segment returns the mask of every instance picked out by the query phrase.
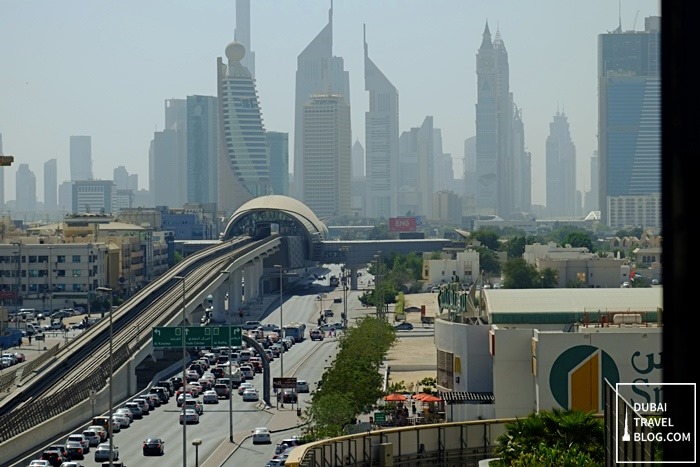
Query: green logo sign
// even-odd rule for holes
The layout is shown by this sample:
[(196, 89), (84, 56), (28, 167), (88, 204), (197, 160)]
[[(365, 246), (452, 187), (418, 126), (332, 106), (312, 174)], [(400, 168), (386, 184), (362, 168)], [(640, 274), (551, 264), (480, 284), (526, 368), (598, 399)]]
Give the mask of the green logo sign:
[[(199, 347), (238, 346), (242, 345), (242, 328), (239, 326), (192, 326), (190, 327), (185, 327), (185, 346), (194, 348)], [(152, 332), (153, 347), (158, 348), (183, 347), (183, 342), (182, 333), (184, 329), (180, 326), (175, 326), (171, 327), (153, 327)]]

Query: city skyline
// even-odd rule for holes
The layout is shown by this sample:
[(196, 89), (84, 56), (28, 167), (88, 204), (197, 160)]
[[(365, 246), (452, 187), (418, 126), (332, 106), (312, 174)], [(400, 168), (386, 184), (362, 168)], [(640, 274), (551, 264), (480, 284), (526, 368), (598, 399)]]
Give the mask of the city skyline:
[[(59, 184), (68, 178), (70, 135), (91, 135), (94, 178), (108, 180), (118, 165), (148, 181), (148, 148), (154, 132), (165, 129), (162, 110), (165, 99), (183, 99), (192, 94), (216, 96), (216, 60), (233, 39), (236, 25), (235, 2), (176, 6), (158, 0), (144, 5), (131, 2), (97, 4), (81, 1), (57, 5), (42, 0), (29, 4), (12, 0), (0, 3), (0, 17), (6, 18), (5, 33), (14, 38), (11, 50), (4, 51), (0, 86), (7, 91), (0, 96), (0, 128), (6, 153), (16, 157), (13, 166), (5, 171), (5, 199), (14, 199), (14, 175), (21, 162), (37, 174), (38, 201), (43, 201), (43, 163), (57, 158)], [(533, 204), (544, 204), (545, 144), (553, 114), (566, 112), (577, 151), (577, 189), (590, 190), (590, 159), (597, 146), (597, 97), (596, 64), (598, 35), (618, 28), (642, 30), (645, 17), (661, 15), (659, 2), (601, 1), (567, 5), (554, 1), (539, 2), (534, 15), (531, 4), (440, 2), (333, 1), (333, 56), (342, 57), (350, 77), (352, 140), (364, 144), (364, 115), (369, 107), (363, 79), (363, 24), (373, 59), (400, 93), (399, 132), (418, 126), (428, 115), (434, 118), (434, 127), (442, 130), (444, 151), (453, 157), (456, 175), (460, 177), (464, 140), (475, 135), (476, 56), (485, 24), (501, 34), (509, 54), (511, 90), (522, 111), (526, 149), (532, 153)], [(289, 133), (290, 164), (293, 168), (294, 106), (294, 80), (297, 57), (327, 22), (330, 1), (313, 0), (300, 5), (296, 2), (252, 2), (250, 40), (256, 57), (255, 76), (266, 130)], [(198, 34), (177, 34), (178, 30), (198, 29), (192, 18), (207, 17)], [(31, 28), (32, 23), (41, 21), (42, 28)]]

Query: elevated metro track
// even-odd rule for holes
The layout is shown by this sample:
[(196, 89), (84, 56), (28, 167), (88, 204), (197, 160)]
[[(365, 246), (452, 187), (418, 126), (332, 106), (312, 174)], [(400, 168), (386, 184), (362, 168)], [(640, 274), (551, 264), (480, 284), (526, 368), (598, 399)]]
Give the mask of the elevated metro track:
[[(141, 347), (150, 344), (151, 334), (139, 330), (149, 330), (153, 327), (180, 323), (183, 311), (183, 292), (182, 281), (175, 276), (185, 277), (185, 312), (192, 312), (201, 302), (201, 297), (215, 282), (224, 280), (223, 270), (230, 270), (240, 266), (241, 259), (280, 248), (280, 238), (276, 235), (262, 239), (255, 239), (248, 237), (237, 237), (188, 256), (165, 274), (147, 286), (112, 312), (112, 359), (114, 372), (129, 361)], [(73, 340), (40, 368), (22, 375), (17, 388), (0, 402), (0, 448), (13, 438), (89, 399), (92, 394), (105, 388), (109, 379), (109, 354), (110, 344), (109, 319), (102, 319)]]

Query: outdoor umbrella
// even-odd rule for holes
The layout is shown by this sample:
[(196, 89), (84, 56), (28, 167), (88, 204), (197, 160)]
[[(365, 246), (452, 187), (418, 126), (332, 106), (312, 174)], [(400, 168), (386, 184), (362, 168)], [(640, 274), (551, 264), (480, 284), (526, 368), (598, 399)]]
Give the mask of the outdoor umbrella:
[(412, 396), (413, 399), (421, 401), (426, 397), (431, 396), (428, 394), (424, 393), (420, 393)]
[(390, 402), (402, 402), (407, 400), (408, 399), (404, 396), (400, 394), (396, 393), (393, 393), (386, 396), (385, 396), (384, 400)]
[(419, 400), (425, 403), (436, 402), (440, 402), (444, 400), (439, 397), (433, 395), (427, 394)]

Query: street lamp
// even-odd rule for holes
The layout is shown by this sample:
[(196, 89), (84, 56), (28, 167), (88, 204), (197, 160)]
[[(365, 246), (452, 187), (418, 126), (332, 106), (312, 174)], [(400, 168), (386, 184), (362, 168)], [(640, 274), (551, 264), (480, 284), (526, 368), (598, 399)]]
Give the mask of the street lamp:
[(344, 299), (343, 304), (344, 314), (343, 312), (344, 320), (347, 322), (348, 317), (347, 312), (347, 307), (348, 283), (347, 285), (348, 279), (348, 268), (347, 253), (349, 250), (349, 246), (343, 246), (339, 249), (343, 252), (344, 260), (344, 265), (343, 276), (341, 282), (343, 286), (343, 295)]
[[(283, 335), (283, 274), (286, 272), (282, 269), (282, 265), (276, 264), (274, 268), (278, 269), (279, 276), (280, 298), (280, 332), (281, 338)], [(283, 352), (280, 352), (280, 375), (281, 379), (284, 375), (283, 366)]]
[(198, 449), (199, 447), (202, 443), (202, 439), (198, 438), (197, 438), (192, 441), (192, 445), (195, 446), (195, 453), (196, 467), (199, 467), (198, 456)]
[(112, 300), (112, 289), (108, 287), (98, 287), (95, 291), (107, 293), (109, 294), (109, 304), (110, 308), (109, 313), (109, 387), (109, 420), (107, 430), (108, 428), (109, 444), (109, 466), (113, 466), (113, 384), (113, 333)]
[(186, 415), (186, 410), (187, 404), (183, 403), (186, 399), (187, 366), (186, 337), (186, 285), (184, 276), (175, 276), (173, 278), (182, 282), (182, 345), (183, 371), (181, 392), (183, 399), (182, 409), (183, 443), (183, 467), (187, 467), (187, 445), (186, 428), (187, 424)]
[(541, 288), (544, 288), (544, 275), (542, 275), (541, 278)]
[[(231, 337), (232, 331), (232, 320), (230, 302), (228, 298), (226, 300), (226, 304), (228, 315), (229, 334), (228, 347), (228, 360), (229, 372), (228, 379), (229, 383), (228, 386), (229, 392), (228, 396), (229, 402), (229, 439), (232, 444), (233, 442), (233, 421), (232, 398), (232, 361), (231, 357), (232, 349)], [(227, 276), (227, 282), (230, 275), (230, 271), (221, 271), (221, 273)]]

